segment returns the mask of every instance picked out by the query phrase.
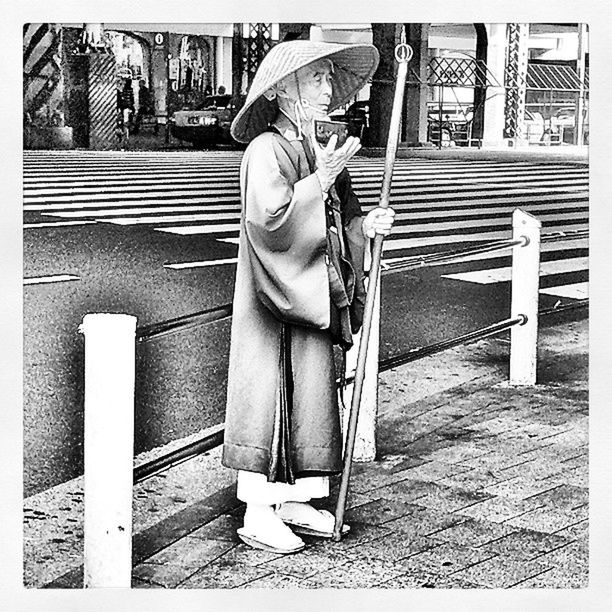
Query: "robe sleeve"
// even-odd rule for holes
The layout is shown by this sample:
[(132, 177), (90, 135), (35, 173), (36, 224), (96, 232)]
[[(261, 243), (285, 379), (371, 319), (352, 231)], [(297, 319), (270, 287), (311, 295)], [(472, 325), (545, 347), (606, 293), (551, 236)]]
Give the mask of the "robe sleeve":
[(301, 179), (289, 155), (271, 134), (264, 134), (253, 141), (245, 153), (241, 173), (242, 192), (246, 238), (255, 290), (259, 300), (281, 321), (323, 329), (329, 328), (330, 302), (326, 261), (326, 226), (324, 205), (319, 179), (313, 174)]

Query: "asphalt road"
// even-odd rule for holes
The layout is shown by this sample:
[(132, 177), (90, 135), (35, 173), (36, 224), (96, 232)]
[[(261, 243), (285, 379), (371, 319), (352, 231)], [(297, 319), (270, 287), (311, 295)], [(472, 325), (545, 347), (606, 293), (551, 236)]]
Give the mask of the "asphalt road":
[[(29, 495), (82, 473), (84, 337), (76, 331), (85, 314), (92, 312), (116, 312), (136, 315), (140, 326), (184, 316), (231, 302), (235, 265), (227, 264), (178, 270), (164, 267), (168, 262), (230, 259), (236, 256), (236, 245), (208, 233), (188, 235), (156, 231), (153, 225), (102, 223), (99, 218), (95, 224), (31, 228), (24, 232), (24, 278), (69, 274), (78, 278), (70, 281), (25, 285), (24, 290), (24, 389), (25, 495)], [(229, 319), (137, 344), (136, 427), (135, 454), (222, 422), (223, 418), (229, 334)], [(383, 274), (380, 359), (399, 354), (411, 348), (449, 338), (509, 317), (509, 282), (480, 283), (445, 277), (449, 274), (509, 266), (509, 256), (410, 271)], [(583, 268), (544, 275), (541, 286), (546, 288), (585, 282), (589, 273)], [(581, 242), (562, 249), (543, 253), (543, 261), (583, 258), (589, 254), (585, 243)], [(568, 299), (554, 295), (541, 295), (541, 308)], [(45, 214), (27, 212), (27, 223), (50, 221)], [(441, 231), (416, 228), (421, 238)], [(435, 245), (422, 245), (421, 251), (441, 250)], [(414, 219), (402, 218), (399, 226), (414, 224)], [(414, 249), (392, 250), (393, 257)], [(477, 185), (465, 197), (469, 200), (479, 190)], [(447, 221), (452, 225), (449, 210)]]

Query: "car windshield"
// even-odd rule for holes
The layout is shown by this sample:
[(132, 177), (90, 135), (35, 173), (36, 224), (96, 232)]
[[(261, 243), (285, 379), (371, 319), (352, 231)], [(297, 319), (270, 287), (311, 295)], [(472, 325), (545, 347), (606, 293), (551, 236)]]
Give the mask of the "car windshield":
[(229, 106), (231, 99), (231, 95), (220, 95), (216, 96), (210, 96), (205, 98), (200, 105), (197, 106), (196, 110), (202, 110), (214, 108), (226, 108)]

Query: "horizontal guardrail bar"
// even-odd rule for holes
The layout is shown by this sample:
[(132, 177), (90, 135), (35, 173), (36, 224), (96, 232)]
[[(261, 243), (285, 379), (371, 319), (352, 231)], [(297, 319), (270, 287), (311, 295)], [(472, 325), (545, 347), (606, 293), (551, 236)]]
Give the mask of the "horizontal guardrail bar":
[(566, 311), (579, 309), (589, 307), (589, 298), (584, 299), (565, 304), (562, 304), (545, 309), (539, 310), (539, 316), (546, 316), (548, 315)]
[[(382, 262), (382, 273), (390, 273), (421, 268), (433, 264), (449, 263), (454, 260), (473, 255), (501, 250), (519, 245), (524, 246), (527, 244), (526, 240), (502, 239), (503, 240), (492, 241), (481, 245), (448, 251), (438, 252), (420, 256), (412, 257), (408, 257), (402, 260), (389, 263)], [(553, 242), (567, 240), (573, 240), (583, 238), (587, 238), (589, 234), (589, 230), (571, 230), (566, 232), (554, 232), (541, 235), (541, 242)]]
[[(505, 239), (490, 242), (479, 246), (435, 253), (427, 255), (406, 258), (405, 260), (391, 263), (382, 262), (382, 273), (388, 273), (421, 268), (431, 264), (447, 263), (453, 260), (472, 255), (504, 249), (526, 244), (526, 239), (519, 240)], [(147, 326), (138, 327), (136, 331), (136, 338), (140, 343), (170, 334), (179, 332), (185, 329), (218, 321), (231, 316), (233, 305), (229, 303), (222, 306)], [(588, 237), (589, 230), (564, 231), (541, 235), (541, 241), (550, 242)]]
[(553, 232), (546, 234), (541, 234), (540, 241), (543, 242), (551, 242), (567, 240), (573, 240), (583, 238), (588, 238), (589, 234), (589, 230), (571, 230), (567, 231), (561, 231)]
[(405, 260), (388, 263), (382, 262), (383, 268), (383, 273), (394, 272), (421, 268), (431, 264), (445, 263), (471, 255), (500, 250), (526, 244), (526, 239), (518, 240), (508, 239), (493, 241), (482, 245), (460, 249), (407, 258)]
[(204, 311), (147, 326), (138, 327), (136, 331), (136, 339), (140, 342), (148, 341), (154, 339), (170, 334), (179, 332), (189, 328), (214, 322), (230, 317), (234, 306), (230, 303)]
[[(518, 317), (500, 322), (453, 339), (440, 342), (433, 345), (413, 349), (407, 353), (379, 362), (379, 373), (407, 363), (477, 339), (482, 339), (509, 329), (515, 325), (524, 323), (524, 317)], [(135, 468), (133, 476), (135, 484), (143, 481), (181, 463), (215, 448), (223, 443), (224, 430), (222, 429), (199, 440), (171, 452), (161, 457)], [(585, 299), (575, 302), (541, 310), (538, 316), (544, 316), (568, 310), (580, 309), (588, 306), (589, 300)], [(354, 380), (354, 376), (346, 378), (346, 384), (350, 384)]]
[[(491, 336), (511, 328), (516, 325), (524, 325), (527, 321), (527, 317), (522, 314), (514, 318), (505, 320), (451, 339), (441, 341), (427, 346), (414, 348), (404, 354), (384, 360), (379, 362), (379, 372), (383, 372), (407, 363), (418, 360), (454, 347)], [(349, 385), (351, 381), (350, 377), (347, 381)]]
[(133, 469), (133, 476), (134, 484), (139, 483), (168, 469), (176, 466), (196, 456), (207, 452), (222, 444), (225, 430), (221, 429), (198, 440), (168, 453), (156, 459), (143, 464)]

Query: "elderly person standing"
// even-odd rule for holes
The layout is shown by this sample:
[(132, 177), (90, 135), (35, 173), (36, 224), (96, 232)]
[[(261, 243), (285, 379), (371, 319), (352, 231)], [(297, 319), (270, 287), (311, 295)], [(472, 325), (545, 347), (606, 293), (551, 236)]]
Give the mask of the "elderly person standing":
[(323, 147), (314, 138), (314, 121), (353, 98), (373, 74), (378, 64), (378, 52), (374, 46), (359, 44), (346, 45), (298, 40), (279, 44), (262, 61), (244, 106), (231, 125), (234, 139), (248, 144), (241, 166), (241, 228), (233, 311), (223, 465), (238, 470), (237, 497), (246, 503), (244, 526), (237, 531), (240, 538), (251, 546), (280, 553), (295, 553), (305, 546), (298, 533), (331, 537), (335, 518), (329, 512), (316, 510), (307, 502), (329, 495), (329, 476), (342, 470), (342, 441), (334, 359), (334, 344), (347, 351), (360, 326), (365, 298), (363, 261), (366, 237), (390, 233), (394, 212), (389, 209), (376, 209), (363, 217), (345, 166), (360, 148), (359, 139), (350, 137), (338, 149), (336, 135)]

